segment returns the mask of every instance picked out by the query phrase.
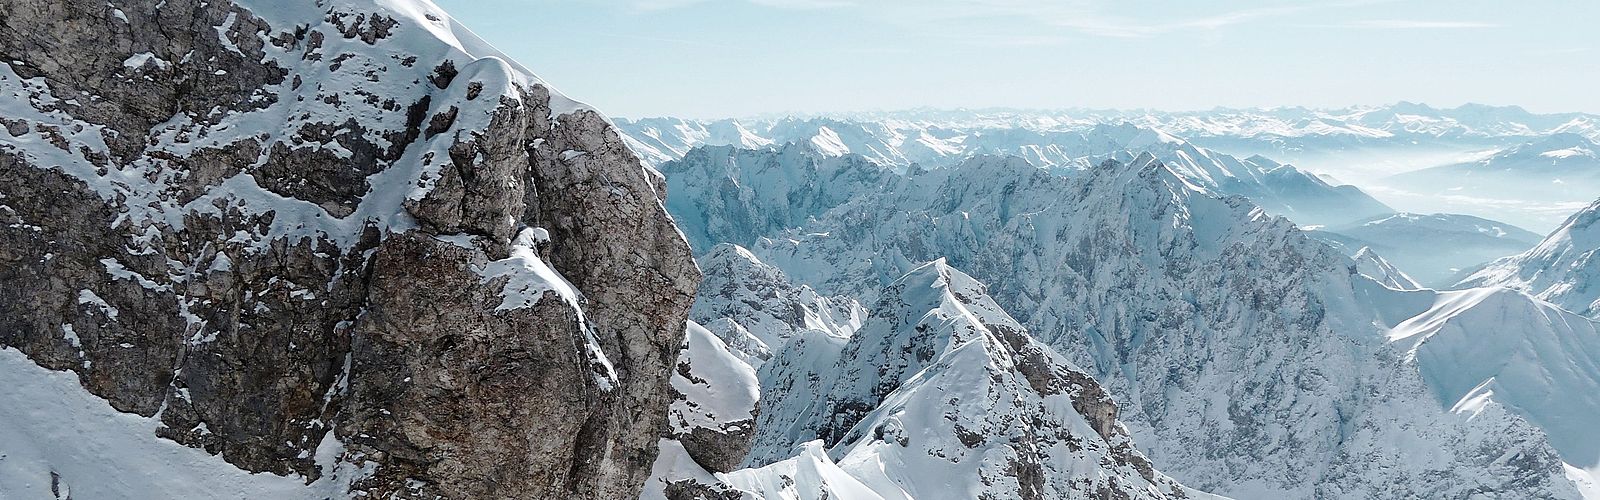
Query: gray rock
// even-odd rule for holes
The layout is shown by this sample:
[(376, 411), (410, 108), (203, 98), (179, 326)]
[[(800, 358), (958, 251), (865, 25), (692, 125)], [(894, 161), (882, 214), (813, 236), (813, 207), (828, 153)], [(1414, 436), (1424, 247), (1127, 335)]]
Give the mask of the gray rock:
[[(0, 140), (0, 346), (21, 350), (45, 368), (77, 371), (85, 387), (123, 411), (161, 418), (161, 436), (206, 450), (246, 470), (319, 478), (328, 471), (315, 452), (330, 434), (345, 447), (340, 462), (374, 467), (350, 489), (384, 497), (635, 497), (649, 473), (673, 394), (668, 382), (699, 276), (686, 244), (662, 208), (664, 180), (637, 161), (602, 115), (569, 104), (515, 65), (467, 54), (432, 37), (417, 20), (359, 0), (270, 6), (270, 14), (226, 1), (144, 0), (110, 3), (79, 1), (0, 4), (0, 58), (15, 76), (0, 75), (0, 85), (21, 89)], [(547, 291), (508, 307), (507, 285), (520, 277), (484, 275), (492, 262), (546, 262), (575, 293)], [(537, 234), (536, 254), (518, 255), (518, 234)], [(408, 56), (394, 52), (420, 45), (439, 49)]]

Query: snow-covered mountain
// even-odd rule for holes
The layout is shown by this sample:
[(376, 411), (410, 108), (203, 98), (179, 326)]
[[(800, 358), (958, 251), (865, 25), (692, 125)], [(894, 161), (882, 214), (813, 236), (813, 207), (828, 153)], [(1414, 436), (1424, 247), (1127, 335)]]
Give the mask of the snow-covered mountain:
[(1475, 270), (1496, 259), (1520, 253), (1538, 244), (1541, 237), (1535, 233), (1504, 223), (1461, 214), (1428, 214), (1394, 213), (1375, 217), (1344, 225), (1321, 228), (1310, 233), (1313, 237), (1328, 242), (1353, 257), (1363, 248), (1372, 249), (1423, 285), (1444, 288), (1454, 285), (1466, 272)]
[(730, 350), (751, 366), (759, 368), (793, 338), (813, 331), (827, 338), (848, 339), (861, 325), (867, 313), (856, 301), (847, 297), (824, 297), (806, 285), (794, 285), (781, 270), (761, 262), (745, 248), (724, 242), (698, 260), (705, 276), (690, 314), (693, 319), (704, 322), (713, 333), (728, 345)]
[[(1448, 110), (1411, 102), (1380, 106), (1359, 106), (1339, 109), (1275, 108), (1168, 112), (1148, 110), (917, 110), (801, 117), (695, 120), (656, 118), (618, 121), (639, 153), (657, 164), (678, 157), (700, 143), (755, 148), (792, 142), (834, 152), (851, 151), (885, 165), (923, 164), (926, 168), (944, 166), (974, 154), (1018, 155), (1043, 168), (1076, 171), (1098, 162), (1088, 157), (1125, 149), (1135, 156), (1140, 150), (1089, 138), (1097, 127), (1128, 125), (1183, 139), (1197, 147), (1243, 159), (1257, 156), (1295, 165), (1294, 171), (1333, 175), (1320, 179), (1330, 185), (1353, 184), (1397, 211), (1461, 213), (1505, 221), (1544, 233), (1558, 225), (1563, 217), (1600, 193), (1591, 187), (1567, 186), (1577, 198), (1556, 200), (1541, 194), (1555, 179), (1543, 178), (1537, 186), (1521, 181), (1500, 186), (1484, 182), (1485, 191), (1473, 194), (1445, 190), (1440, 186), (1458, 187), (1459, 179), (1392, 186), (1387, 178), (1405, 172), (1474, 162), (1520, 145), (1566, 134), (1600, 142), (1600, 116), (1580, 113), (1537, 114), (1512, 106), (1500, 107), (1469, 104)], [(1249, 196), (1271, 213), (1285, 215), (1303, 225), (1343, 224), (1376, 213), (1363, 213), (1340, 220), (1319, 220), (1286, 212), (1256, 191), (1222, 191)], [(1164, 162), (1176, 167), (1188, 159), (1158, 155)], [(1564, 146), (1541, 149), (1537, 153), (1584, 150)], [(739, 134), (714, 132), (734, 128)], [(1349, 198), (1328, 194), (1326, 200)], [(1209, 159), (1193, 158), (1204, 166)]]
[[(667, 175), (667, 192), (687, 194), (667, 198), (667, 208), (682, 222), (680, 226), (696, 252), (704, 253), (717, 243), (754, 244), (753, 238), (796, 226), (842, 203), (855, 193), (873, 190), (894, 176), (891, 170), (857, 155), (824, 155), (804, 146), (789, 144), (778, 147), (753, 150), (722, 146), (690, 149), (681, 160), (663, 163), (660, 170)], [(715, 192), (720, 196), (714, 200), (690, 193)], [(769, 193), (785, 193), (783, 198), (771, 197)]]
[(1403, 173), (1382, 180), (1384, 184), (1413, 192), (1497, 199), (1541, 199), (1551, 202), (1587, 201), (1593, 199), (1600, 190), (1600, 145), (1596, 139), (1573, 133), (1560, 133), (1521, 143), (1495, 152), (1479, 160)]
[(1595, 258), (1600, 251), (1600, 201), (1596, 201), (1583, 210), (1569, 217), (1563, 225), (1532, 248), (1522, 253), (1497, 260), (1463, 279), (1459, 286), (1501, 286), (1522, 290), (1574, 312), (1591, 317), (1600, 317), (1600, 259)]
[[(859, 121), (829, 118), (791, 119), (746, 123), (734, 120), (695, 122), (673, 119), (654, 119), (619, 123), (631, 136), (630, 143), (644, 157), (657, 159), (669, 178), (683, 178), (679, 185), (703, 186), (709, 180), (700, 176), (675, 176), (671, 172), (694, 171), (720, 175), (722, 169), (735, 168), (757, 175), (730, 176), (742, 182), (816, 182), (819, 190), (838, 193), (840, 187), (825, 185), (828, 176), (841, 169), (827, 158), (855, 158), (847, 163), (860, 163), (860, 158), (902, 171), (917, 164), (925, 168), (943, 167), (975, 154), (1004, 154), (1025, 158), (1036, 166), (1070, 177), (1110, 157), (1126, 161), (1146, 151), (1156, 155), (1192, 184), (1219, 193), (1247, 196), (1272, 213), (1284, 215), (1306, 225), (1337, 224), (1395, 211), (1353, 186), (1335, 186), (1314, 175), (1258, 155), (1243, 159), (1198, 146), (1155, 129), (1123, 123), (1068, 127), (1064, 129), (991, 128), (989, 123), (935, 125), (906, 121)], [(707, 164), (709, 158), (726, 159), (725, 151), (696, 152), (699, 145), (736, 146), (743, 144), (778, 144), (777, 159), (734, 158), (730, 163)], [(781, 163), (794, 164), (799, 150), (814, 152), (819, 167), (791, 169), (799, 179), (758, 174)], [(710, 133), (711, 129), (731, 127), (761, 139)], [(804, 176), (813, 169), (825, 173), (819, 180)], [(797, 203), (805, 216), (817, 205)], [(748, 194), (740, 194), (738, 201), (749, 205)], [(691, 235), (691, 243), (701, 243), (697, 235)], [(769, 216), (782, 218), (786, 210)], [(681, 207), (674, 213), (692, 213)], [(873, 180), (857, 176), (856, 182)]]
[(5, 499), (116, 498), (623, 498), (636, 495), (648, 476), (673, 396), (669, 378), (699, 276), (689, 249), (662, 206), (664, 178), (641, 163), (603, 115), (561, 95), (426, 0), (208, 1), (117, 0), (0, 3), (0, 251), (0, 491)]
[[(1476, 139), (1523, 138), (1573, 132), (1600, 141), (1600, 115), (1581, 113), (1536, 114), (1516, 106), (1493, 106), (1469, 103), (1455, 108), (1436, 108), (1421, 103), (1401, 102), (1395, 104), (1327, 109), (1296, 107), (1256, 108), (1220, 108), (1198, 111), (1068, 109), (1064, 110), (997, 109), (947, 110), (927, 109), (881, 112), (843, 113), (816, 117), (836, 123), (880, 123), (897, 130), (927, 131), (925, 140), (923, 133), (902, 135), (932, 145), (968, 129), (1020, 129), (1044, 131), (1082, 130), (1098, 124), (1125, 122), (1204, 142), (1209, 139), (1244, 139), (1285, 146), (1284, 151), (1316, 145), (1295, 140), (1345, 140), (1344, 146), (1364, 141), (1432, 139)], [(785, 117), (713, 120), (687, 120), (671, 118), (618, 119), (618, 124), (631, 136), (667, 153), (675, 148), (679, 156), (695, 143), (732, 144), (747, 147), (767, 146), (772, 138), (761, 131), (775, 122), (803, 122), (804, 118)], [(780, 141), (793, 141), (796, 137), (776, 137)], [(636, 130), (652, 131), (637, 135)]]
[(1401, 270), (1390, 263), (1370, 248), (1365, 246), (1358, 249), (1351, 258), (1356, 262), (1356, 271), (1386, 287), (1398, 290), (1420, 290), (1423, 286)]
[(668, 430), (659, 443), (659, 450), (651, 474), (640, 496), (641, 500), (738, 497), (738, 492), (717, 480), (712, 473), (733, 471), (749, 452), (754, 430), (754, 418), (760, 393), (755, 371), (707, 329), (691, 321), (671, 379), (675, 397), (669, 410)]
[(1537, 114), (1516, 106), (1493, 106), (1470, 103), (1454, 108), (1436, 108), (1425, 104), (1402, 101), (1391, 105), (1357, 106), (1335, 109), (1311, 109), (1300, 107), (1284, 107), (1260, 109), (1221, 109), (1185, 112), (1125, 112), (1119, 114), (1142, 116), (1141, 121), (1187, 137), (1300, 138), (1345, 136), (1359, 138), (1460, 138), (1527, 137), (1569, 132), (1600, 137), (1600, 116), (1582, 113)]
[(1594, 322), (1508, 288), (1491, 287), (1435, 294), (1431, 308), (1393, 327), (1388, 339), (1413, 359), (1440, 400), (1453, 403), (1452, 412), (1478, 415), (1491, 403), (1503, 405), (1540, 428), (1569, 465), (1569, 475), (1590, 482), (1588, 494), (1593, 499), (1592, 479), (1600, 476), (1600, 433), (1595, 432), (1596, 415), (1600, 415), (1600, 392), (1593, 390), (1600, 381), (1600, 327)]
[[(946, 113), (711, 121), (612, 121), (561, 94), (424, 0), (0, 2), (0, 277), (0, 498), (627, 498), (674, 499), (1209, 498), (1208, 490), (1245, 498), (1600, 498), (1592, 478), (1600, 472), (1600, 333), (1594, 321), (1515, 289), (1424, 290), (1372, 248), (1348, 258), (1290, 223), (1335, 224), (1391, 210), (1360, 191), (1261, 156), (1222, 154), (1210, 144), (1228, 142), (1284, 152), (1330, 144), (1398, 146), (1422, 139), (1497, 147), (1547, 136), (1574, 144), (1529, 143), (1538, 161), (1582, 161), (1595, 134), (1590, 116), (1533, 115), (1514, 108), (1395, 106), (1328, 111)], [(1582, 312), (1600, 208), (1593, 207), (1529, 253), (1491, 265), (1484, 275)]]
[[(1543, 497), (1577, 497), (1564, 463), (1541, 429), (1519, 416), (1537, 411), (1516, 403), (1538, 394), (1539, 385), (1506, 386), (1483, 406), (1464, 413), (1432, 374), (1444, 369), (1406, 353), (1415, 347), (1390, 340), (1389, 331), (1430, 309), (1436, 292), (1395, 290), (1371, 280), (1357, 263), (1238, 197), (1216, 197), (1147, 154), (1128, 166), (1111, 162), (1069, 180), (1015, 158), (978, 157), (950, 168), (908, 172), (884, 191), (863, 193), (801, 227), (761, 239), (752, 253), (823, 293), (852, 295), (869, 304), (882, 300), (878, 288), (927, 261), (941, 259), (991, 281), (989, 293), (1027, 329), (1093, 375), (1126, 408), (1121, 416), (1156, 467), (1201, 490), (1248, 498), (1465, 495), (1469, 491), (1495, 491)], [(794, 370), (779, 355), (762, 367), (763, 393), (835, 385), (815, 373), (770, 377), (769, 371)], [(1585, 352), (1573, 357), (1521, 358), (1486, 370), (1576, 370), (1597, 360)], [(758, 431), (785, 421), (817, 421), (815, 405), (778, 406), (758, 417)], [(828, 361), (846, 349), (836, 341), (790, 343), (805, 365)], [(1465, 335), (1484, 335), (1520, 325), (1472, 321)], [(1594, 381), (1579, 376), (1568, 388), (1581, 391)], [(758, 445), (752, 457), (782, 457)], [(1500, 461), (1509, 449), (1525, 460)], [(1585, 419), (1584, 415), (1563, 413), (1549, 418)], [(814, 393), (785, 400), (828, 398)], [(1482, 369), (1460, 378), (1485, 377)], [(819, 425), (819, 435), (838, 430)], [(1566, 458), (1581, 466), (1584, 456)]]
[[(701, 491), (741, 491), (753, 498), (854, 499), (1083, 498), (1201, 498), (1210, 496), (1185, 488), (1155, 470), (1133, 445), (1110, 397), (1088, 375), (1033, 339), (985, 293), (985, 287), (941, 260), (921, 265), (888, 285), (862, 328), (840, 345), (826, 331), (804, 330), (761, 369), (762, 400), (752, 467), (726, 473), (676, 472), (680, 488)], [(806, 343), (819, 341), (833, 347), (819, 351)], [(658, 461), (658, 470), (672, 475), (672, 468)], [(747, 253), (735, 254), (759, 264)]]

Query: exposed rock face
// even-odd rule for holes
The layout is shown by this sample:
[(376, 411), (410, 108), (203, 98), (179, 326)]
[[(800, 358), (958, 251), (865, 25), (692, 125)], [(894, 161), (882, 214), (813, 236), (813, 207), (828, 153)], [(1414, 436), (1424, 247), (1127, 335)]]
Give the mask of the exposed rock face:
[(685, 243), (662, 208), (664, 180), (638, 162), (602, 115), (567, 100), (466, 32), (429, 3), (346, 1), (311, 3), (153, 1), (8, 3), (0, 6), (0, 116), (6, 119), (0, 155), (0, 347), (19, 349), (44, 367), (79, 372), (84, 386), (120, 410), (161, 419), (162, 436), (215, 453), (243, 469), (323, 480), (336, 464), (319, 460), (329, 432), (344, 451), (333, 458), (369, 472), (337, 479), (371, 495), (413, 497), (624, 497), (636, 495), (651, 468), (673, 390), (668, 383), (699, 276)]
[(741, 498), (741, 494), (713, 474), (735, 470), (749, 452), (753, 441), (759, 389), (755, 371), (713, 334), (691, 321), (672, 381), (676, 397), (669, 411), (669, 427), (661, 442), (661, 451), (641, 498), (646, 500), (661, 499)]

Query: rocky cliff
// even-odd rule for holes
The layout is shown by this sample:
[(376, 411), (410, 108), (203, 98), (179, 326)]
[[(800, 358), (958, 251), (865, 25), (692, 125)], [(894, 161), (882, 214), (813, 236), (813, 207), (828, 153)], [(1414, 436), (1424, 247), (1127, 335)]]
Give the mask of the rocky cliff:
[[(118, 410), (154, 419), (160, 436), (213, 454), (245, 470), (302, 477), (307, 484), (338, 480), (346, 491), (405, 497), (623, 497), (635, 495), (649, 473), (673, 394), (669, 381), (699, 277), (687, 246), (662, 207), (664, 181), (632, 155), (604, 116), (565, 98), (424, 1), (329, 0), (313, 2), (163, 0), (65, 1), (0, 3), (0, 309), (0, 348), (19, 351), (44, 368), (75, 371), (83, 386)], [(54, 470), (44, 484), (82, 484), (107, 478), (61, 477)]]

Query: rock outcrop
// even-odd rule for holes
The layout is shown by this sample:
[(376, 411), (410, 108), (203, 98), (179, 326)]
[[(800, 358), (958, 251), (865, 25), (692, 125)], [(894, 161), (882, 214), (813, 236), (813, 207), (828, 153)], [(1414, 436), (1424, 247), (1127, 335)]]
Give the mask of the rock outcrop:
[(672, 381), (676, 397), (669, 411), (669, 428), (660, 443), (660, 453), (641, 499), (662, 499), (741, 498), (739, 492), (715, 477), (714, 473), (734, 471), (748, 454), (754, 439), (759, 386), (755, 371), (709, 331), (691, 321)]
[(21, 351), (43, 367), (77, 372), (84, 386), (120, 410), (159, 420), (161, 436), (208, 451), (243, 469), (324, 481), (333, 464), (318, 462), (327, 436), (343, 447), (336, 460), (366, 473), (341, 478), (352, 492), (399, 497), (624, 497), (636, 495), (650, 471), (673, 392), (669, 381), (699, 276), (684, 240), (662, 208), (664, 179), (639, 163), (603, 115), (567, 99), (474, 36), (428, 2), (103, 1), (17, 2), (0, 5), (0, 204), (0, 347)]

